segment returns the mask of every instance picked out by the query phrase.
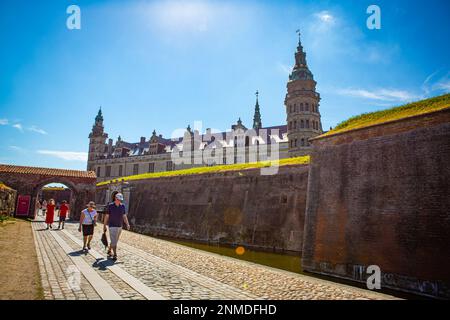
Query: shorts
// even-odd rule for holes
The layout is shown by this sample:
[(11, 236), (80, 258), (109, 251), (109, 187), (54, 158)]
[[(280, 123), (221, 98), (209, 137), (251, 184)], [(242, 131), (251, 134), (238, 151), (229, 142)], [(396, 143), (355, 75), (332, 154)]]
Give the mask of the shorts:
[(93, 224), (87, 225), (88, 224), (83, 224), (82, 227), (83, 236), (88, 236), (93, 235), (94, 227), (94, 225)]
[(59, 222), (64, 222), (66, 220), (66, 216), (59, 216)]
[(109, 232), (110, 236), (111, 246), (117, 246), (118, 241), (122, 230), (122, 227), (109, 227)]

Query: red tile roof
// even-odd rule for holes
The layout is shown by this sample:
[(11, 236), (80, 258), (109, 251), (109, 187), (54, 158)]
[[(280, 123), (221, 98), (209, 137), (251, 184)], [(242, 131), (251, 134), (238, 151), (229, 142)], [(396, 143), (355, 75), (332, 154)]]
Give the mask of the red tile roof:
[(18, 166), (14, 165), (0, 164), (0, 173), (9, 173), (30, 174), (39, 175), (58, 176), (65, 177), (88, 178), (96, 178), (96, 173), (93, 171), (69, 170), (65, 169), (45, 168), (36, 167)]

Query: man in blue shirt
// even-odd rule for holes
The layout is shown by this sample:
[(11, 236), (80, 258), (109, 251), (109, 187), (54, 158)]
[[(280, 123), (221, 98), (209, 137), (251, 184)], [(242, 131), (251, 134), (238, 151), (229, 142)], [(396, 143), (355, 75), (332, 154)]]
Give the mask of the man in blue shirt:
[(122, 203), (124, 199), (122, 193), (117, 193), (115, 196), (114, 201), (107, 206), (105, 214), (104, 225), (104, 233), (107, 229), (107, 225), (109, 227), (110, 241), (111, 241), (109, 250), (108, 251), (108, 258), (113, 254), (113, 260), (116, 261), (117, 259), (117, 245), (122, 229), (123, 223), (128, 231), (130, 228), (126, 213), (125, 205)]

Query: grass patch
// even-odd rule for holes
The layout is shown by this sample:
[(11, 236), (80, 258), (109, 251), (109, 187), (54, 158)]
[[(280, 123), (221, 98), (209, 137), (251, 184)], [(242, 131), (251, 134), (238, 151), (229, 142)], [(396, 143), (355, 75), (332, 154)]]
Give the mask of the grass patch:
[(450, 94), (443, 95), (431, 98), (384, 110), (369, 113), (365, 113), (357, 116), (352, 117), (347, 120), (340, 123), (333, 129), (322, 135), (323, 136), (331, 135), (337, 133), (378, 124), (409, 117), (445, 109), (450, 107)]
[(7, 190), (13, 190), (13, 189), (9, 187), (2, 182), (0, 180), (0, 189)]
[(308, 164), (310, 160), (310, 156), (302, 156), (300, 157), (288, 158), (275, 161), (266, 161), (240, 164), (220, 165), (204, 167), (198, 167), (180, 170), (141, 174), (118, 178), (98, 183), (97, 186), (105, 185), (116, 180), (122, 180), (126, 181), (166, 177), (200, 174), (215, 173), (244, 170), (274, 166), (278, 164), (280, 166), (291, 165)]
[(14, 222), (14, 218), (11, 217), (7, 215), (0, 215), (0, 225), (6, 224), (8, 221), (8, 223), (10, 222)]

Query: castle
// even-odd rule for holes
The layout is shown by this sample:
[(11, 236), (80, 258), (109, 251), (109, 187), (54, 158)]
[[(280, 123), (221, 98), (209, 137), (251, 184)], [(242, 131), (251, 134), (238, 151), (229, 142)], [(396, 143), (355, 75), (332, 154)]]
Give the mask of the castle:
[(263, 128), (257, 91), (252, 129), (245, 128), (240, 118), (232, 127), (230, 131), (213, 134), (209, 128), (202, 134), (188, 126), (183, 137), (173, 139), (165, 138), (154, 130), (150, 138), (141, 137), (139, 142), (133, 143), (123, 141), (120, 136), (113, 145), (113, 139), (108, 139), (108, 134), (104, 132), (103, 116), (100, 108), (90, 135), (87, 170), (95, 171), (99, 182), (126, 176), (146, 173), (166, 171), (209, 165), (241, 163), (298, 156), (308, 154), (310, 150), (309, 138), (322, 134), (322, 128), (319, 109), (320, 95), (316, 91), (316, 83), (306, 61), (306, 55), (301, 44), (300, 35), (295, 56), (295, 63), (287, 84), (287, 92), (284, 103), (287, 117), (287, 124)]

